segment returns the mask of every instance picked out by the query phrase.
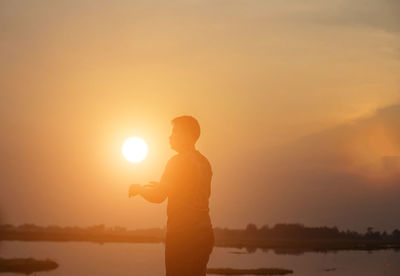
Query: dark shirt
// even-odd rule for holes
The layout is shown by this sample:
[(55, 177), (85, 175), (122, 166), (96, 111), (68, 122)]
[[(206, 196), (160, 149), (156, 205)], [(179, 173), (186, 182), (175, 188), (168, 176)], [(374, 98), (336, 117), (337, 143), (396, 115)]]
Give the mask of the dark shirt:
[(182, 232), (208, 230), (212, 228), (209, 213), (209, 202), (212, 174), (211, 166), (207, 158), (198, 151), (194, 150), (174, 155), (168, 162), (161, 178), (160, 184), (167, 189), (168, 202), (167, 211), (168, 220), (167, 223), (167, 234), (182, 233)]

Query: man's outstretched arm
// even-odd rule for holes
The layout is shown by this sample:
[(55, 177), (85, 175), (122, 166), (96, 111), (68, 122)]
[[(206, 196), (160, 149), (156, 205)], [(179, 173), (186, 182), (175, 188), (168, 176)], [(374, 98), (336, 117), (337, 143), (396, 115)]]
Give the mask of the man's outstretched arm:
[(152, 203), (162, 203), (167, 197), (167, 191), (166, 186), (161, 184), (162, 183), (155, 182), (151, 182), (150, 181), (151, 185), (145, 185), (143, 186), (139, 184), (134, 184), (130, 186), (129, 193), (129, 197), (137, 195), (141, 195), (143, 198)]
[(171, 183), (176, 183), (177, 179), (177, 174), (179, 177), (179, 172), (182, 171), (180, 159), (177, 156), (170, 158), (168, 162), (161, 178), (160, 182), (150, 182), (151, 185), (145, 185), (143, 186), (138, 184), (134, 184), (130, 186), (129, 193), (129, 197), (134, 196), (139, 194), (145, 199), (150, 202), (155, 203), (161, 203), (167, 198), (168, 194), (168, 187), (171, 187)]

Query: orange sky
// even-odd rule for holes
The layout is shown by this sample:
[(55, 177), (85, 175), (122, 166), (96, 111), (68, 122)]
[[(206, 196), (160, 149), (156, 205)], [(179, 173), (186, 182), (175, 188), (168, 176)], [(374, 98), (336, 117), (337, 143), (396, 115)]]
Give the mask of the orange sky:
[[(2, 132), (0, 138), (1, 186), (0, 205), (4, 222), (71, 225), (89, 225), (101, 223), (127, 226), (131, 228), (162, 226), (165, 221), (165, 207), (148, 204), (141, 199), (127, 200), (127, 188), (130, 183), (142, 183), (159, 178), (166, 162), (173, 153), (168, 147), (171, 118), (188, 113), (198, 119), (203, 131), (198, 146), (213, 164), (214, 174), (211, 213), (216, 226), (242, 227), (251, 221), (259, 224), (283, 222), (302, 222), (312, 225), (325, 224), (364, 229), (371, 224), (380, 227), (395, 227), (392, 207), (385, 206), (387, 191), (372, 201), (377, 214), (371, 218), (365, 217), (358, 223), (344, 215), (348, 211), (325, 205), (329, 213), (317, 214), (307, 210), (317, 209), (306, 200), (307, 186), (292, 187), (289, 180), (277, 174), (273, 176), (266, 174), (269, 154), (294, 145), (303, 137), (326, 131), (329, 135), (349, 136), (349, 144), (340, 145), (345, 160), (353, 160), (344, 166), (346, 171), (366, 176), (371, 169), (366, 169), (386, 155), (399, 155), (399, 145), (386, 137), (388, 133), (397, 133), (396, 124), (386, 124), (379, 120), (365, 126), (359, 118), (383, 118), (392, 122), (375, 110), (398, 104), (399, 97), (399, 45), (400, 39), (399, 4), (394, 0), (318, 1), (223, 1), (10, 1), (0, 3), (0, 121)], [(120, 152), (121, 145), (128, 136), (141, 136), (149, 143), (149, 157), (138, 165), (126, 162)], [(362, 214), (366, 198), (377, 193), (359, 195), (356, 186), (340, 192), (353, 192), (359, 196), (349, 199), (354, 205), (354, 216)], [(340, 129), (340, 135), (331, 129), (357, 121), (357, 127), (351, 133)], [(279, 169), (283, 175), (293, 172), (290, 161), (282, 160)], [(315, 186), (316, 197), (325, 198), (324, 186)], [(383, 133), (372, 130), (371, 140), (365, 140), (365, 133), (378, 127)], [(387, 184), (392, 194), (400, 195), (396, 186)], [(383, 153), (370, 162), (370, 151)], [(309, 155), (296, 147), (290, 154)], [(370, 145), (379, 140), (379, 145), (370, 150)], [(255, 179), (264, 185), (248, 183)], [(324, 154), (322, 160), (331, 160)]]

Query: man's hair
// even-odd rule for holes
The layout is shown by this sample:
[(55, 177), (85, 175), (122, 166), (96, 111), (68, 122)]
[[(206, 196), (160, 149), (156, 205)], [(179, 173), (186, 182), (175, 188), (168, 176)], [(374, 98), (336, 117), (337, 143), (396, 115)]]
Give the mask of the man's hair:
[(195, 142), (197, 141), (200, 135), (200, 126), (198, 122), (194, 117), (185, 115), (185, 116), (176, 117), (171, 121), (172, 125), (184, 133), (184, 135), (190, 137)]

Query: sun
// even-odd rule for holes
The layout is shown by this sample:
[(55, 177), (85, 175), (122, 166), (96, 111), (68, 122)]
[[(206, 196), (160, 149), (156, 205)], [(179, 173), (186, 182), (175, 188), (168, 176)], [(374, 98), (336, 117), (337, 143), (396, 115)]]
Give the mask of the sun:
[(147, 155), (148, 151), (147, 143), (142, 139), (139, 137), (129, 137), (124, 143), (122, 147), (122, 153), (125, 158), (130, 162), (136, 163), (139, 162), (143, 161)]

